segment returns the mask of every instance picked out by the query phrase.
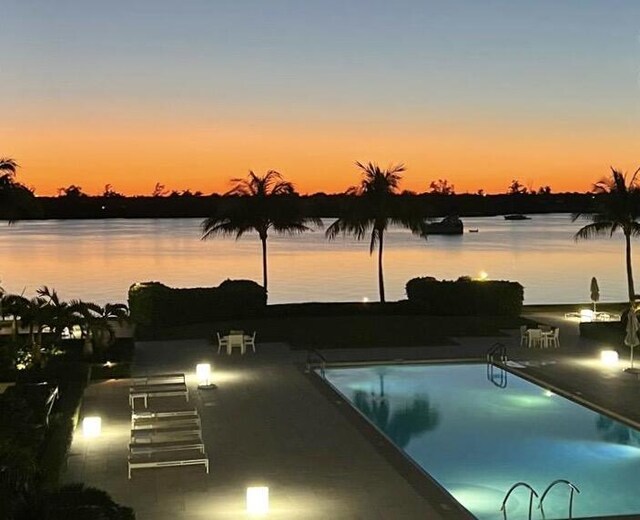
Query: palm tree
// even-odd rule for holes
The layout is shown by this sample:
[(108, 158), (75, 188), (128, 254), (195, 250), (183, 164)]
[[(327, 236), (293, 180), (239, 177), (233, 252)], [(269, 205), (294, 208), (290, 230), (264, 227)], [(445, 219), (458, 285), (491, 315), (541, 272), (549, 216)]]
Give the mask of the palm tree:
[(596, 211), (591, 214), (574, 214), (571, 220), (575, 221), (581, 217), (589, 219), (591, 223), (581, 228), (574, 236), (575, 240), (590, 239), (600, 236), (612, 236), (616, 231), (621, 230), (625, 236), (627, 285), (629, 302), (632, 307), (635, 301), (635, 293), (632, 266), (631, 237), (640, 235), (640, 224), (637, 220), (640, 216), (640, 186), (637, 180), (640, 169), (636, 171), (629, 180), (625, 174), (613, 168), (611, 177), (603, 178), (594, 185), (593, 191), (596, 195)]
[(10, 225), (20, 218), (37, 215), (40, 209), (32, 190), (15, 180), (18, 164), (14, 159), (6, 157), (0, 157), (0, 214), (2, 218), (7, 218)]
[(322, 225), (319, 218), (304, 217), (301, 212), (294, 186), (291, 182), (284, 180), (281, 174), (274, 170), (270, 170), (262, 177), (250, 171), (246, 179), (231, 179), (236, 185), (224, 195), (238, 197), (227, 201), (220, 206), (216, 215), (202, 221), (202, 239), (206, 240), (219, 235), (228, 236), (235, 235), (236, 240), (248, 232), (256, 231), (262, 244), (263, 286), (266, 292), (268, 285), (267, 252), (267, 241), (270, 231), (282, 235), (296, 235), (312, 230), (307, 224)]
[(50, 323), (48, 323), (51, 332), (56, 340), (61, 336), (63, 329), (72, 326), (75, 322), (74, 309), (73, 305), (60, 299), (55, 289), (50, 289), (46, 285), (37, 290), (37, 295), (45, 300), (50, 312)]
[(124, 304), (112, 304), (108, 303), (103, 306), (89, 302), (83, 302), (79, 300), (74, 300), (70, 304), (76, 314), (81, 320), (85, 326), (87, 332), (85, 338), (85, 342), (83, 350), (85, 355), (90, 356), (94, 354), (94, 349), (102, 351), (111, 345), (114, 341), (115, 335), (111, 321), (118, 321), (119, 323), (128, 318), (129, 314), (128, 307)]
[(18, 336), (18, 322), (20, 318), (29, 304), (29, 300), (21, 295), (7, 294), (3, 294), (1, 299), (2, 317), (11, 316), (12, 322), (12, 340), (14, 344), (17, 342)]
[(393, 204), (394, 198), (399, 192), (399, 185), (402, 178), (401, 173), (405, 171), (404, 165), (400, 164), (383, 170), (377, 165), (370, 162), (366, 164), (355, 162), (363, 176), (361, 183), (348, 189), (346, 194), (355, 196), (350, 205), (345, 215), (335, 221), (326, 231), (326, 236), (330, 241), (341, 235), (352, 235), (358, 240), (363, 240), (371, 231), (369, 251), (371, 255), (378, 246), (378, 278), (380, 301), (385, 303), (385, 294), (383, 270), (383, 256), (384, 234), (390, 224), (401, 226), (411, 230), (413, 234), (426, 238), (426, 229), (427, 219), (407, 210), (405, 205)]

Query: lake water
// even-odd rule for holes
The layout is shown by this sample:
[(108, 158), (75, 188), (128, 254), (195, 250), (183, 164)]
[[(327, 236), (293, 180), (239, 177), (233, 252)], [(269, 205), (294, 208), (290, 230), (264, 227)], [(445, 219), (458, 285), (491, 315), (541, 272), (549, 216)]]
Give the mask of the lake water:
[[(237, 241), (232, 238), (220, 238), (205, 242), (200, 240), (199, 219), (119, 219), (111, 220), (37, 221), (0, 227), (0, 283), (9, 291), (30, 295), (43, 284), (56, 288), (63, 299), (82, 298), (100, 303), (125, 301), (128, 288), (134, 282), (156, 280), (171, 286), (213, 286), (228, 278), (261, 280), (261, 248), (256, 235), (248, 235)], [(582, 224), (572, 223), (568, 214), (537, 215), (528, 221), (506, 221), (501, 217), (464, 218), (465, 230), (477, 228), (478, 232), (455, 237), (433, 236), (426, 241), (403, 230), (390, 230), (385, 242), (385, 277), (388, 300), (405, 298), (405, 282), (414, 276), (430, 276), (453, 280), (461, 275), (477, 276), (480, 271), (486, 271), (490, 278), (520, 281), (525, 288), (525, 303), (570, 303), (589, 300), (589, 286), (592, 275), (598, 278), (602, 301), (624, 301), (626, 297), (624, 243), (621, 236), (576, 243), (571, 237)], [(295, 237), (269, 237), (269, 299), (271, 303), (311, 301), (360, 301), (364, 298), (377, 299), (376, 257), (368, 254), (368, 241), (357, 242), (350, 238), (327, 242), (322, 230)]]

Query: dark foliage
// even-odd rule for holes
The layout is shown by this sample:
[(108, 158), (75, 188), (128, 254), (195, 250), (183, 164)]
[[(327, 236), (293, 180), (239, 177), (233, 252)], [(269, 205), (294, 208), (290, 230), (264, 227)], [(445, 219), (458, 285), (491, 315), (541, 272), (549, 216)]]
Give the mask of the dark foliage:
[(448, 316), (488, 315), (495, 316), (517, 316), (521, 313), (523, 301), (523, 286), (517, 282), (501, 281), (476, 281), (465, 277), (455, 281), (439, 281), (431, 277), (411, 279), (406, 285), (406, 290), (409, 301), (423, 309), (426, 314)]
[(129, 303), (132, 319), (137, 325), (148, 326), (159, 326), (168, 324), (179, 325), (203, 322), (228, 318), (254, 316), (260, 314), (266, 306), (266, 293), (263, 287), (253, 281), (245, 280), (226, 280), (220, 286), (211, 288), (195, 288), (181, 289), (168, 287), (158, 282), (148, 282), (131, 286), (129, 290)]

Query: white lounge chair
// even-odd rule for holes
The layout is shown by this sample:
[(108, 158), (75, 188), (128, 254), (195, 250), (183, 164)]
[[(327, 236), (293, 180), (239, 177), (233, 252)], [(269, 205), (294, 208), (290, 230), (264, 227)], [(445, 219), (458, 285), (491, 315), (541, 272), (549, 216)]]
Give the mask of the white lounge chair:
[(151, 455), (157, 453), (162, 453), (180, 451), (188, 451), (197, 450), (204, 454), (204, 444), (201, 439), (185, 440), (181, 440), (161, 442), (137, 443), (131, 443), (129, 446), (130, 455), (143, 454)]
[(128, 478), (131, 479), (131, 474), (133, 469), (179, 466), (200, 465), (204, 465), (208, 475), (209, 472), (209, 460), (206, 454), (195, 451), (190, 454), (186, 453), (169, 453), (157, 454), (153, 456), (134, 454), (129, 454), (128, 465)]
[(252, 335), (244, 335), (244, 343), (245, 349), (251, 348), (254, 353), (256, 352), (255, 348), (255, 344), (256, 332), (254, 331)]
[(164, 374), (155, 374), (135, 377), (132, 381), (132, 386), (158, 385), (161, 384), (185, 384), (186, 382), (184, 373), (168, 373)]
[(189, 399), (188, 390), (185, 384), (166, 384), (163, 385), (134, 386), (130, 388), (129, 399), (129, 403), (132, 408), (134, 408), (136, 399), (143, 399), (145, 408), (148, 408), (148, 401), (150, 397), (164, 397), (183, 396), (187, 402)]
[(198, 416), (197, 410), (192, 408), (192, 409), (177, 410), (157, 411), (150, 410), (138, 411), (133, 410), (131, 414), (131, 421), (132, 427), (136, 420), (143, 419), (159, 418), (168, 417), (189, 417)]
[(154, 430), (167, 427), (193, 426), (201, 428), (200, 416), (191, 416), (189, 417), (173, 417), (151, 418), (137, 419), (133, 421), (132, 430)]
[(131, 444), (159, 442), (166, 442), (180, 440), (188, 440), (201, 439), (201, 429), (197, 426), (192, 425), (186, 426), (167, 427), (141, 430), (131, 430)]

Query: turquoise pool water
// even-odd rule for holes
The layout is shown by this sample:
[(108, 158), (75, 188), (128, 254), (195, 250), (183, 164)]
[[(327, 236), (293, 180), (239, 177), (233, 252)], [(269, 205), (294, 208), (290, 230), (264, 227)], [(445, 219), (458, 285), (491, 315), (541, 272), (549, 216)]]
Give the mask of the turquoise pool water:
[[(511, 374), (507, 376), (506, 387), (502, 388), (488, 380), (485, 365), (449, 364), (443, 365), (396, 365), (326, 369), (326, 378), (348, 401), (389, 437), (394, 444), (436, 480), (471, 513), (481, 520), (499, 520), (503, 518), (499, 509), (506, 492), (517, 481), (526, 481), (540, 494), (552, 481), (563, 478), (573, 482), (582, 493), (575, 495), (573, 517), (640, 514), (640, 432)], [(563, 486), (555, 486), (543, 503), (547, 518), (566, 518), (568, 514), (569, 490)], [(518, 489), (511, 497), (506, 507), (510, 518), (526, 518), (529, 494), (525, 489)], [(540, 511), (535, 509), (534, 518), (542, 518)]]

